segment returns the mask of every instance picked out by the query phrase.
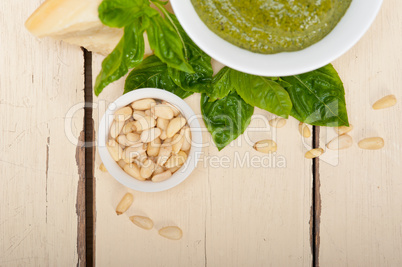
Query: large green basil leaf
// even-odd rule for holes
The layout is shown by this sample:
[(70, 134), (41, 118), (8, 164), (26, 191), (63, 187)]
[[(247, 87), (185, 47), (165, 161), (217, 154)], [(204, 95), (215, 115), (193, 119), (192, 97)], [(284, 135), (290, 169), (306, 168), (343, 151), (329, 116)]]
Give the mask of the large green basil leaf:
[(212, 102), (218, 99), (220, 99), (226, 97), (231, 91), (235, 89), (231, 82), (230, 75), (231, 69), (227, 67), (224, 67), (213, 77), (212, 82), (212, 86), (208, 87), (207, 86), (208, 90), (206, 92), (209, 98), (209, 101)]
[(142, 62), (144, 55), (144, 43), (142, 22), (140, 18), (136, 18), (134, 22), (124, 28), (124, 35), (116, 47), (102, 62), (102, 68), (96, 79), (94, 91), (97, 97), (105, 87), (112, 82), (117, 80), (126, 74), (129, 69), (133, 68)]
[(120, 28), (132, 23), (134, 19), (139, 17), (143, 14), (142, 10), (149, 5), (149, 0), (103, 0), (98, 9), (99, 17), (102, 23), (110, 27), (115, 27)]
[(232, 141), (242, 134), (248, 126), (251, 120), (251, 116), (253, 115), (254, 107), (246, 103), (236, 92), (234, 92), (221, 99), (211, 102), (210, 103), (209, 98), (204, 92), (201, 97), (201, 110), (205, 124), (213, 139), (218, 149), (221, 150)]
[(168, 68), (166, 63), (162, 62), (159, 58), (153, 55), (146, 58), (142, 63), (132, 70), (126, 79), (125, 83), (124, 94), (133, 90), (147, 87), (163, 89), (173, 93), (182, 98), (185, 98), (194, 93), (188, 92), (183, 90), (172, 81), (168, 74)]
[(183, 39), (185, 48), (187, 52), (187, 58), (188, 63), (193, 67), (194, 73), (190, 73), (181, 71), (175, 68), (169, 68), (169, 73), (174, 82), (179, 86), (185, 90), (195, 92), (206, 92), (211, 85), (213, 71), (211, 63), (211, 57), (201, 50), (189, 37), (183, 29), (180, 24), (176, 17), (172, 14), (168, 13), (169, 18), (175, 25)]
[(292, 103), (288, 93), (280, 84), (270, 78), (252, 75), (233, 70), (231, 70), (230, 78), (233, 84), (236, 88), (237, 93), (249, 104), (268, 111), (282, 117), (287, 118), (291, 111), (292, 107)]
[(158, 14), (151, 17), (147, 16), (149, 19), (149, 26), (147, 29), (149, 44), (155, 55), (159, 57), (164, 62), (168, 64), (169, 66), (185, 72), (194, 73), (192, 66), (187, 62), (188, 54), (187, 48), (185, 47), (183, 37), (174, 23), (166, 9), (158, 2), (153, 2), (163, 13), (165, 15), (165, 19)]
[(291, 115), (300, 121), (313, 125), (326, 126), (349, 126), (345, 100), (345, 94), (343, 84), (338, 74), (331, 64), (330, 64), (317, 70), (303, 74), (281, 78), (292, 86), (286, 88), (292, 100), (293, 104)]

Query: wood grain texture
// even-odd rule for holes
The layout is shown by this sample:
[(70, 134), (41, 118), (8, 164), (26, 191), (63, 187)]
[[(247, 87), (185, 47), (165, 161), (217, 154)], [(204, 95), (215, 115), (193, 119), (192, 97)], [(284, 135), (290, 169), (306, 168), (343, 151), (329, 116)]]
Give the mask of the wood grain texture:
[[(270, 128), (267, 122), (273, 115), (261, 110), (257, 110), (247, 133), (219, 153), (212, 141), (210, 134), (205, 130), (203, 135), (205, 146), (198, 166), (188, 179), (178, 186), (165, 192), (155, 193), (143, 193), (130, 190), (117, 182), (110, 174), (101, 172), (99, 166), (101, 162), (98, 154), (96, 154), (96, 226), (96, 265), (101, 266), (117, 265), (122, 266), (134, 265), (142, 266), (310, 266), (312, 261), (309, 229), (312, 179), (311, 160), (305, 160), (303, 156), (307, 148), (311, 146), (311, 139), (302, 141), (297, 129), (299, 124), (293, 119), (289, 119), (287, 125), (280, 129)], [(124, 80), (120, 80), (104, 90), (98, 98), (94, 98), (97, 109), (93, 114), (97, 126), (108, 105), (123, 93)], [(279, 148), (275, 156), (265, 156), (252, 149), (253, 142), (268, 138), (272, 138), (277, 141)], [(169, 225), (177, 225), (183, 229), (183, 239), (179, 241), (171, 241), (158, 236), (157, 229)], [(156, 222), (154, 229), (147, 231), (138, 228), (127, 218), (132, 215), (147, 215)], [(132, 192), (134, 196), (134, 203), (125, 215), (116, 216), (115, 207), (126, 192)], [(197, 114), (200, 114), (200, 95), (196, 94), (185, 100)], [(94, 55), (94, 78), (98, 73), (103, 57)], [(259, 161), (263, 161), (265, 167), (261, 167)], [(199, 122), (204, 126), (201, 117)]]
[[(321, 243), (319, 259), (322, 266), (402, 266), (402, 164), (401, 136), (402, 126), (402, 77), (401, 73), (402, 67), (402, 18), (401, 14), (402, 2), (397, 0), (387, 0), (371, 29), (353, 49), (334, 63), (345, 85), (350, 122), (355, 126), (350, 135), (354, 138), (354, 146), (338, 153), (332, 152), (322, 159), (320, 165), (322, 207), (320, 239)], [(362, 138), (377, 136), (385, 138), (385, 148), (377, 151), (361, 150), (356, 144)], [(388, 94), (395, 94), (399, 102), (396, 106), (382, 110), (373, 110), (371, 106), (375, 101)], [(333, 130), (321, 128), (321, 143), (323, 147), (334, 135)]]
[[(48, 39), (35, 39), (23, 26), (25, 19), (40, 5), (40, 0), (16, 0), (14, 1), (0, 1), (0, 114), (2, 114), (0, 121), (0, 266), (75, 266), (79, 261), (77, 246), (77, 230), (78, 220), (76, 210), (77, 189), (79, 176), (76, 159), (76, 149), (77, 143), (68, 139), (65, 133), (65, 117), (69, 108), (83, 100), (83, 59), (81, 49)], [(71, 121), (70, 133), (78, 138), (83, 127), (83, 110), (78, 108)]]

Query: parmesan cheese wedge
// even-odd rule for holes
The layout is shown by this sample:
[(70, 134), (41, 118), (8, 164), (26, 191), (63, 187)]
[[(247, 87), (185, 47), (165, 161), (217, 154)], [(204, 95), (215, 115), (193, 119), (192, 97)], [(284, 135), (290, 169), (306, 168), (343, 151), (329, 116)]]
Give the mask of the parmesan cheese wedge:
[[(106, 55), (110, 53), (119, 42), (123, 34), (123, 29), (113, 28), (108, 27), (102, 24), (98, 16), (98, 7), (102, 0), (46, 0), (28, 19), (25, 24), (26, 28), (33, 34), (38, 37), (50, 37), (70, 43), (70, 44), (82, 46), (90, 51)], [(152, 52), (146, 37), (146, 33), (144, 33), (145, 41), (145, 56), (149, 56)]]

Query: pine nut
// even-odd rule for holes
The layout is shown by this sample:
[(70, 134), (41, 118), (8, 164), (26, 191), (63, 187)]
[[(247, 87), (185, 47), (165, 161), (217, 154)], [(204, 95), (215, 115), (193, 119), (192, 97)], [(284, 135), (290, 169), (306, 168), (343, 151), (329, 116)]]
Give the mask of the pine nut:
[(269, 154), (267, 153), (271, 153), (277, 151), (277, 144), (272, 140), (262, 140), (257, 142), (256, 142), (254, 146), (254, 149), (259, 152)]
[(349, 126), (344, 126), (336, 127), (334, 128), (335, 132), (339, 135), (342, 135), (347, 133), (353, 130), (353, 125), (350, 124)]
[(169, 123), (166, 131), (168, 139), (174, 136), (186, 123), (186, 119), (185, 119), (181, 117), (177, 117), (173, 119), (169, 122)]
[(177, 154), (173, 154), (167, 161), (164, 166), (169, 169), (170, 168), (171, 168), (183, 165), (187, 159), (187, 155), (185, 152), (181, 151)]
[(126, 135), (122, 134), (123, 135), (119, 135), (116, 140), (117, 140), (117, 142), (121, 145), (125, 146), (129, 146), (128, 141), (126, 137)]
[(148, 99), (144, 99), (138, 100), (132, 103), (132, 105), (131, 105), (134, 110), (146, 110), (151, 108), (151, 106), (156, 104), (155, 100), (150, 98), (146, 98)]
[(184, 142), (184, 136), (181, 134), (176, 134), (173, 138), (171, 143), (172, 145), (172, 149), (173, 153), (178, 153), (181, 149)]
[(173, 174), (178, 170), (182, 167), (181, 166), (177, 166), (175, 167), (167, 169)]
[(138, 143), (138, 144), (134, 146), (128, 147), (125, 149), (124, 149), (122, 157), (125, 161), (126, 163), (130, 163), (134, 160), (133, 159), (140, 157), (145, 151), (141, 143)]
[(162, 102), (162, 103), (171, 107), (172, 110), (175, 117), (179, 115), (180, 113), (180, 111), (173, 105), (165, 101)]
[(110, 128), (110, 135), (112, 138), (116, 138), (120, 133), (121, 132), (124, 125), (124, 121), (118, 121), (114, 120)]
[(115, 140), (112, 139), (108, 141), (107, 145), (106, 145), (109, 152), (112, 157), (115, 161), (119, 161), (117, 160), (121, 159), (123, 152), (122, 148), (120, 146)]
[(123, 121), (123, 122), (127, 120), (132, 116), (133, 112), (131, 108), (126, 106), (118, 110), (114, 113), (114, 117), (116, 121)]
[(143, 229), (148, 230), (152, 229), (154, 224), (152, 220), (150, 218), (142, 216), (137, 216), (138, 215), (134, 216), (130, 216), (129, 218), (134, 224)]
[(172, 173), (168, 170), (166, 171), (165, 171), (161, 173), (155, 175), (151, 178), (152, 182), (161, 182), (166, 180), (172, 176)]
[(108, 172), (106, 168), (102, 162), (99, 167), (99, 169), (103, 172)]
[(159, 137), (155, 139), (148, 144), (147, 151), (148, 156), (152, 156), (154, 157), (158, 156), (161, 145), (161, 140)]
[(161, 166), (164, 165), (169, 158), (172, 152), (172, 146), (168, 146), (166, 147), (161, 147), (158, 155), (157, 164)]
[(310, 159), (311, 159), (321, 156), (324, 152), (325, 151), (321, 148), (316, 148), (306, 152), (305, 154), (305, 158)]
[(150, 177), (154, 171), (156, 166), (155, 167), (155, 163), (151, 160), (150, 159), (146, 159), (143, 164), (143, 166), (140, 171), (140, 174), (142, 178), (146, 179)]
[(126, 212), (132, 204), (134, 199), (132, 194), (130, 193), (126, 193), (123, 197), (119, 203), (116, 208), (116, 214), (119, 215), (120, 215)]
[(142, 131), (155, 127), (156, 123), (156, 122), (154, 118), (149, 116), (145, 116), (138, 119), (134, 124), (136, 128), (137, 132)]
[(121, 159), (117, 162), (119, 166), (123, 169), (126, 164), (126, 162), (122, 159)]
[(167, 105), (163, 104), (159, 104), (154, 107), (154, 113), (156, 117), (165, 119), (169, 120), (173, 118), (174, 116), (174, 114), (172, 108)]
[(167, 129), (169, 122), (169, 120), (161, 118), (162, 117), (158, 117), (157, 120), (157, 127), (164, 131)]
[(122, 133), (127, 135), (128, 134), (133, 132), (136, 131), (135, 122), (133, 121), (129, 121), (131, 122), (128, 122), (123, 126)]
[(275, 128), (281, 128), (285, 126), (286, 124), (286, 119), (282, 118), (278, 118), (280, 117), (269, 120), (270, 127), (271, 126)]
[(352, 146), (353, 142), (353, 141), (352, 137), (346, 134), (345, 134), (337, 137), (332, 140), (326, 145), (328, 149), (333, 150), (340, 150), (348, 148)]
[(151, 128), (147, 130), (146, 130), (141, 133), (141, 141), (144, 143), (148, 143), (154, 140), (160, 136), (161, 134), (161, 130), (158, 128)]
[(362, 149), (372, 150), (376, 150), (380, 149), (384, 147), (384, 139), (380, 137), (370, 137), (372, 138), (368, 138), (361, 140), (358, 144), (358, 146)]
[(160, 136), (161, 140), (166, 140), (167, 138), (166, 130), (162, 130), (162, 131)]
[(183, 144), (181, 150), (186, 151), (188, 151), (191, 147), (191, 129), (188, 127), (183, 127), (182, 132), (183, 130), (183, 135), (184, 139)]
[(141, 178), (140, 169), (136, 163), (129, 163), (131, 164), (126, 164), (124, 167), (124, 171), (128, 174), (134, 178), (138, 180), (142, 181), (146, 180), (142, 177)]
[(160, 235), (168, 239), (175, 240), (179, 240), (181, 239), (183, 234), (181, 229), (179, 227), (175, 226), (170, 226), (162, 228), (158, 231), (159, 235)]
[(133, 113), (133, 118), (134, 120), (138, 120), (142, 118), (146, 117), (146, 115), (144, 111), (140, 110), (135, 110)]
[(162, 166), (158, 165), (156, 165), (156, 168), (154, 172), (154, 176), (158, 174), (163, 173), (165, 170)]
[(149, 116), (155, 119), (156, 121), (157, 117), (155, 115), (152, 111), (152, 109), (148, 109), (150, 110), (146, 110), (145, 113), (146, 116)]
[(299, 125), (299, 132), (304, 138), (308, 138), (311, 137), (311, 132), (308, 126), (307, 125), (307, 124), (300, 122)]
[(397, 99), (396, 99), (395, 95), (388, 95), (376, 101), (372, 106), (374, 110), (376, 110), (388, 108), (395, 105), (397, 103)]
[(129, 133), (126, 135), (126, 139), (133, 145), (138, 142), (140, 141), (140, 135), (135, 133)]

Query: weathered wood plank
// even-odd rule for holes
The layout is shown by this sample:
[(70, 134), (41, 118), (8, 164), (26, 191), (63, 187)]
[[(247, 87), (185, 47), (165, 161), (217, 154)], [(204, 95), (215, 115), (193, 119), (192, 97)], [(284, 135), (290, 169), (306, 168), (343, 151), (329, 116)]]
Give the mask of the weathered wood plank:
[[(385, 1), (379, 16), (366, 36), (348, 53), (334, 63), (344, 82), (350, 120), (355, 129), (350, 133), (355, 142), (352, 148), (339, 152), (339, 158), (336, 153), (328, 154), (327, 160), (320, 162), (321, 192), (322, 200), (320, 262), (321, 266), (402, 266), (402, 234), (401, 230), (402, 220), (402, 193), (401, 173), (402, 153), (401, 149), (402, 111), (401, 104), (385, 110), (372, 110), (371, 105), (378, 99), (389, 94), (395, 94), (400, 103), (402, 99), (401, 83), (402, 55), (402, 18), (401, 14), (402, 2), (395, 0)], [(379, 135), (385, 139), (385, 146), (382, 150), (374, 151), (362, 150), (356, 145), (360, 139)], [(321, 144), (323, 145), (334, 136), (333, 130), (321, 128)], [(331, 158), (331, 165), (325, 162)]]
[[(99, 171), (100, 159), (96, 154), (96, 167), (95, 171), (97, 203), (96, 234), (96, 262), (98, 266), (107, 266), (113, 264), (127, 266), (133, 263), (144, 266), (311, 266), (310, 234), (309, 229), (311, 198), (311, 161), (304, 159), (303, 155), (306, 150), (297, 129), (298, 123), (291, 118), (283, 129), (274, 129), (267, 127), (267, 117), (272, 118), (266, 111), (257, 110), (248, 133), (230, 146), (219, 152), (211, 142), (210, 135), (206, 130), (203, 135), (205, 141), (211, 143), (203, 151), (202, 160), (189, 178), (177, 187), (161, 193), (144, 193), (131, 191), (118, 183), (107, 173)], [(94, 101), (99, 104), (94, 116), (97, 125), (106, 108), (105, 102), (110, 103), (122, 94), (124, 81), (120, 81), (105, 89)], [(278, 153), (273, 157), (264, 157), (252, 149), (252, 142), (265, 138), (274, 138), (278, 143)], [(184, 235), (182, 240), (174, 242), (161, 238), (155, 230), (169, 224), (175, 224), (183, 229)], [(135, 200), (127, 215), (116, 216), (115, 207), (126, 191), (133, 192)], [(127, 217), (135, 214), (146, 215), (154, 220), (156, 229), (145, 231), (133, 225)], [(185, 101), (200, 115), (199, 95), (193, 95)], [(94, 56), (94, 76), (98, 74), (102, 56)], [(251, 159), (257, 161), (264, 158), (265, 167), (251, 165)], [(305, 142), (309, 148), (311, 142), (311, 138)], [(246, 157), (243, 167), (239, 166)], [(217, 162), (224, 164), (219, 168)]]
[(83, 101), (83, 58), (81, 49), (48, 39), (38, 39), (30, 35), (23, 26), (24, 21), (40, 4), (41, 0), (27, 1), (0, 1), (0, 113), (2, 117), (0, 121), (0, 203), (0, 266), (72, 266), (77, 264), (82, 257), (78, 255), (77, 244), (78, 219), (77, 214), (77, 191), (79, 176), (76, 158), (77, 141), (72, 138), (68, 138), (67, 133), (77, 139), (83, 128), (83, 109), (78, 109), (71, 121), (71, 125), (65, 128), (65, 116), (72, 106)]

